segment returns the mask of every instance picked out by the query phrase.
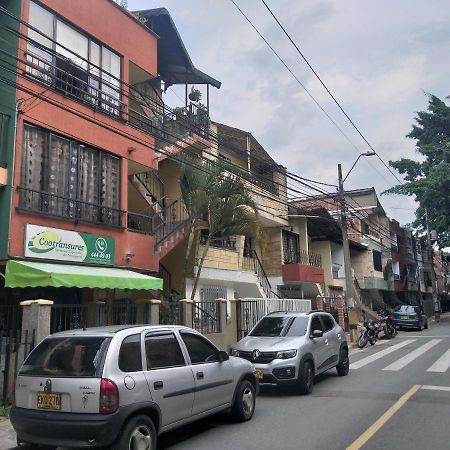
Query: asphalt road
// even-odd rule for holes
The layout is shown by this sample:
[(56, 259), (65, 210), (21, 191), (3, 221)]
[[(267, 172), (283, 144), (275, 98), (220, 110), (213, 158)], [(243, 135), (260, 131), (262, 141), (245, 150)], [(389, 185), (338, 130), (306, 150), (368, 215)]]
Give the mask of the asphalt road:
[(450, 449), (450, 317), (437, 324), (431, 323), (429, 329), (422, 332), (410, 331), (401, 332), (391, 341), (380, 341), (374, 346), (352, 352), (350, 374), (346, 377), (338, 377), (334, 369), (317, 378), (313, 393), (308, 396), (300, 396), (287, 389), (264, 389), (258, 398), (256, 411), (252, 420), (244, 424), (233, 424), (226, 414), (220, 414), (185, 427), (160, 437), (158, 449), (163, 450), (251, 450), (274, 449), (316, 450), (360, 449), (369, 450), (392, 449), (401, 450), (425, 449)]

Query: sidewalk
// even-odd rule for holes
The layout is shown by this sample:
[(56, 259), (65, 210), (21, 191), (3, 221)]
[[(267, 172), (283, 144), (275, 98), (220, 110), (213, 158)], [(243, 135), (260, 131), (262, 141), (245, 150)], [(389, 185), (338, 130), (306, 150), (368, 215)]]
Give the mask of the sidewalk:
[(11, 449), (16, 447), (16, 435), (8, 418), (0, 417), (0, 450), (6, 450)]

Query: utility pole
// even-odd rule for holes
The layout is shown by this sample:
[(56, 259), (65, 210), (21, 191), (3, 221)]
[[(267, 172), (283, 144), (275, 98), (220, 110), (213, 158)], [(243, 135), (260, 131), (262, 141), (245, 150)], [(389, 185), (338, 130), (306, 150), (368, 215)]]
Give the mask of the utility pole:
[(432, 295), (435, 321), (438, 322), (440, 321), (440, 306), (439, 301), (437, 295), (436, 281), (436, 277), (434, 267), (434, 251), (432, 246), (430, 229), (429, 228), (429, 223), (428, 212), (426, 209), (425, 213), (426, 221), (426, 225), (427, 239), (428, 249), (431, 259), (431, 264), (432, 268), (431, 273), (432, 291)]
[[(355, 304), (354, 297), (355, 299), (355, 289), (352, 275), (349, 243), (347, 231), (347, 223), (346, 208), (341, 164), (338, 164), (339, 193), (340, 211), (340, 222), (341, 226), (343, 247), (346, 288), (346, 305), (350, 310), (354, 308)], [(355, 311), (349, 311), (349, 324), (351, 339), (352, 342), (356, 342), (356, 324), (357, 320)]]

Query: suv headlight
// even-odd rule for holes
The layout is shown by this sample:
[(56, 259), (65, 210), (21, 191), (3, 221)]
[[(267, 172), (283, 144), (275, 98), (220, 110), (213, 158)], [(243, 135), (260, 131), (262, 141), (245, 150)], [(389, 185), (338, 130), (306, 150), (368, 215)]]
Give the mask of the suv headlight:
[(232, 357), (233, 356), (239, 357), (240, 356), (240, 352), (239, 351), (235, 349), (231, 349), (230, 353)]
[(289, 359), (294, 358), (297, 354), (297, 350), (295, 349), (291, 349), (293, 350), (289, 350), (277, 352), (276, 358), (279, 359)]

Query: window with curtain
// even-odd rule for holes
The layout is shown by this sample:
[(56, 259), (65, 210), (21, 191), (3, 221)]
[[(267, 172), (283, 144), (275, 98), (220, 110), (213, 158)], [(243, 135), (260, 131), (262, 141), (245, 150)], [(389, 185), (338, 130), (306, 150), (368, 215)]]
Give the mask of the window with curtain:
[(121, 57), (116, 53), (65, 22), (50, 11), (31, 1), (30, 6), (30, 25), (40, 31), (42, 35), (30, 28), (28, 35), (30, 39), (27, 49), (27, 73), (45, 83), (52, 84), (64, 94), (94, 105), (103, 111), (114, 116), (120, 116), (121, 81)]
[(23, 146), (21, 180), (21, 193), (20, 206), (25, 209), (73, 219), (82, 220), (95, 223), (103, 223), (114, 226), (120, 226), (121, 213), (120, 208), (120, 159), (107, 153), (72, 140), (66, 139), (41, 128), (25, 124)]

